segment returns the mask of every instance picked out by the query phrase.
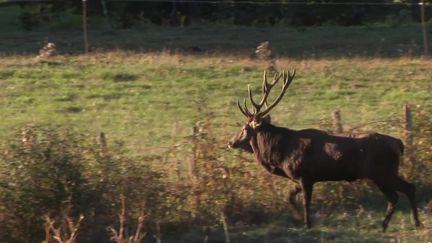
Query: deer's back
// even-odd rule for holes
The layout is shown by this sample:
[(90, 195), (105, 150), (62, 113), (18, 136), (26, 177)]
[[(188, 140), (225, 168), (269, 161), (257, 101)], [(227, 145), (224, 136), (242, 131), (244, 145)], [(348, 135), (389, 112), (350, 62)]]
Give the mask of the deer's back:
[(383, 175), (390, 172), (397, 173), (400, 159), (403, 151), (403, 145), (401, 140), (390, 136), (377, 133), (354, 133), (330, 134), (323, 131), (312, 129), (302, 130), (297, 132), (298, 138), (303, 143), (307, 143), (301, 167), (301, 173), (314, 177), (318, 180), (352, 180), (364, 178), (371, 178)]

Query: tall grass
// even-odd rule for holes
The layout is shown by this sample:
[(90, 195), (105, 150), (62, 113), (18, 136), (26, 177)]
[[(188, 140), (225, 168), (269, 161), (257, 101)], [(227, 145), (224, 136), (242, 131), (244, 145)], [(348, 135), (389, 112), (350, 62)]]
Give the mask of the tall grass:
[[(249, 155), (225, 149), (229, 137), (239, 129), (236, 123), (243, 119), (235, 106), (237, 98), (246, 97), (247, 84), (259, 92), (262, 72), (268, 63), (237, 54), (227, 54), (227, 50), (205, 55), (182, 54), (181, 49), (170, 48), (161, 52), (135, 52), (122, 51), (98, 52), (88, 55), (58, 55), (47, 60), (36, 60), (33, 55), (10, 55), (0, 57), (0, 111), (2, 115), (0, 136), (1, 146), (0, 169), (0, 242), (35, 242), (44, 240), (44, 214), (60, 220), (66, 201), (72, 201), (71, 219), (79, 219), (80, 214), (84, 215), (77, 238), (77, 242), (108, 242), (110, 237), (107, 227), (117, 230), (116, 238), (124, 240), (138, 227), (145, 233), (144, 241), (181, 242), (226, 241), (247, 242), (334, 241), (339, 242), (427, 241), (431, 239), (431, 224), (427, 211), (422, 209), (431, 198), (430, 166), (431, 98), (431, 60), (408, 57), (398, 58), (345, 57), (301, 59), (301, 50), (291, 58), (278, 58), (274, 64), (279, 68), (296, 68), (298, 74), (286, 96), (272, 114), (276, 124), (297, 129), (311, 127), (332, 130), (332, 112), (341, 110), (344, 129), (359, 127), (400, 137), (402, 133), (402, 108), (405, 100), (414, 105), (414, 138), (416, 162), (413, 175), (405, 172), (412, 169), (403, 164), (402, 171), (419, 186), (421, 217), (426, 227), (421, 230), (413, 229), (405, 201), (402, 199), (387, 234), (381, 234), (378, 229), (385, 210), (385, 198), (367, 183), (323, 183), (318, 186), (313, 201), (314, 221), (317, 227), (306, 231), (287, 205), (289, 182), (269, 175), (256, 164)], [(119, 208), (123, 210), (124, 225), (119, 222)], [(291, 31), (285, 34), (311, 33), (306, 30)], [(160, 46), (159, 39), (153, 36), (156, 51)], [(281, 52), (287, 57), (295, 45)], [(180, 37), (192, 29), (177, 30)], [(239, 29), (234, 28), (228, 33), (234, 36)], [(125, 206), (121, 205), (120, 195), (124, 195)], [(246, 45), (263, 38), (261, 34)], [(236, 41), (230, 49), (240, 48)], [(203, 42), (211, 47), (218, 43)], [(64, 44), (55, 42), (60, 50)], [(146, 216), (139, 226), (142, 213)], [(167, 37), (162, 30), (160, 39)], [(282, 36), (277, 45), (283, 46)], [(130, 234), (119, 234), (120, 229)]]
[[(81, 214), (85, 217), (80, 226), (77, 242), (108, 242), (110, 236), (118, 241), (127, 240), (129, 235), (133, 240), (135, 230), (139, 228), (138, 238), (145, 235), (144, 241), (152, 241), (151, 236), (156, 235), (161, 242), (182, 242), (221, 241), (228, 239), (235, 241), (261, 242), (266, 240), (277, 241), (325, 241), (337, 239), (338, 242), (355, 241), (381, 242), (391, 240), (417, 241), (431, 238), (430, 223), (423, 206), (430, 195), (431, 183), (428, 176), (432, 169), (429, 162), (431, 158), (430, 153), (418, 150), (416, 154), (417, 166), (416, 173), (408, 180), (417, 182), (421, 219), (425, 225), (425, 229), (415, 229), (409, 220), (410, 210), (403, 199), (386, 235), (380, 232), (380, 223), (384, 214), (385, 199), (378, 191), (367, 183), (321, 183), (315, 190), (313, 205), (315, 228), (311, 230), (303, 230), (301, 220), (288, 208), (287, 195), (290, 185), (286, 180), (273, 177), (252, 161), (249, 155), (227, 150), (224, 145), (226, 141), (215, 132), (214, 115), (203, 108), (208, 105), (204, 102), (196, 106), (194, 127), (189, 136), (179, 139), (173, 134), (171, 149), (162, 153), (156, 152), (134, 157), (108, 134), (103, 142), (100, 137), (97, 141), (92, 136), (71, 131), (65, 127), (41, 126), (28, 126), (16, 132), (15, 138), (3, 143), (0, 176), (0, 213), (3, 220), (1, 240), (7, 242), (36, 241), (43, 239), (44, 226), (42, 217), (47, 214), (62, 219), (64, 205), (71, 203), (72, 209), (67, 216), (72, 220)], [(428, 137), (422, 137), (432, 131), (432, 123), (415, 123), (416, 145), (420, 147)], [(431, 116), (426, 111), (418, 110), (420, 114)]]

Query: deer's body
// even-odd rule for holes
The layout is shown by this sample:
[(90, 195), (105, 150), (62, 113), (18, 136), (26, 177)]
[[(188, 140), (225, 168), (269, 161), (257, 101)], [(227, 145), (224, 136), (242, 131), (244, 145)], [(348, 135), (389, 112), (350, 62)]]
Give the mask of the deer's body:
[[(272, 82), (267, 84), (267, 78), (264, 72), (263, 96), (259, 104), (253, 100), (251, 90), (248, 88), (250, 100), (255, 109), (251, 113), (245, 103), (243, 107), (238, 103), (240, 110), (247, 118), (246, 124), (242, 128), (241, 132), (228, 143), (229, 147), (241, 149), (254, 154), (255, 159), (268, 171), (273, 174), (291, 179), (296, 185), (289, 194), (289, 201), (295, 209), (294, 196), (301, 192), (303, 197), (304, 220), (307, 227), (311, 227), (310, 216), (310, 206), (314, 183), (322, 181), (351, 181), (359, 179), (371, 179), (386, 197), (388, 201), (387, 211), (382, 226), (385, 231), (394, 211), (399, 196), (396, 192), (401, 192), (408, 197), (411, 207), (415, 225), (420, 226), (415, 196), (415, 186), (407, 182), (398, 175), (399, 164), (404, 148), (403, 143), (397, 138), (377, 133), (359, 133), (331, 134), (315, 129), (308, 129), (296, 131), (287, 128), (274, 126), (270, 122), (270, 117), (265, 115), (276, 106), (293, 79), (295, 74), (288, 73), (276, 74)], [(268, 106), (266, 101), (270, 91), (280, 78), (283, 78), (282, 90), (280, 94), (272, 104)], [(266, 105), (264, 111), (260, 110)]]
[(249, 141), (256, 160), (272, 173), (277, 169), (284, 171), (278, 175), (287, 177), (293, 181), (297, 181), (303, 177), (307, 177), (314, 181), (336, 181), (343, 180), (350, 181), (367, 178), (374, 179), (378, 179), (382, 170), (387, 171), (392, 171), (395, 176), (398, 172), (399, 161), (403, 150), (403, 145), (400, 140), (392, 137), (376, 133), (356, 135), (343, 134), (337, 135), (329, 134), (320, 130), (310, 129), (296, 131), (281, 127), (277, 127), (270, 124), (265, 124), (265, 126), (259, 129), (256, 136)]

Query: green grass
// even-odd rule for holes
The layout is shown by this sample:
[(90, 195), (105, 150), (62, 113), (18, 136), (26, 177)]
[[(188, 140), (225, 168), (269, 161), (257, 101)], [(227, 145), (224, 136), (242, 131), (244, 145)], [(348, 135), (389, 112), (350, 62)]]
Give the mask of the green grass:
[[(281, 29), (268, 29), (212, 26), (207, 29), (201, 27), (152, 29), (111, 32), (92, 32), (92, 48), (103, 47), (111, 51), (100, 51), (87, 55), (80, 55), (81, 37), (79, 32), (66, 33), (34, 32), (30, 33), (8, 32), (0, 41), (0, 112), (2, 116), (0, 123), (0, 140), (6, 141), (24, 125), (44, 123), (65, 125), (96, 136), (101, 131), (106, 132), (109, 143), (115, 140), (123, 140), (132, 155), (159, 155), (179, 141), (185, 141), (196, 123), (210, 118), (214, 126), (213, 130), (222, 146), (238, 129), (236, 123), (244, 120), (236, 105), (237, 99), (247, 97), (247, 84), (258, 95), (262, 79), (262, 73), (267, 63), (249, 58), (252, 48), (260, 41), (269, 39), (281, 57), (276, 61), (277, 67), (297, 70), (297, 75), (283, 100), (271, 114), (276, 124), (297, 129), (311, 127), (327, 129), (331, 127), (331, 113), (339, 109), (346, 128), (372, 123), (362, 128), (400, 136), (401, 130), (402, 106), (405, 101), (431, 112), (432, 84), (431, 60), (407, 56), (400, 58), (383, 58), (382, 55), (395, 56), (397, 43), (404, 43), (418, 34), (393, 36), (393, 32), (412, 33), (410, 27), (390, 28), (379, 27), (288, 29), (279, 35)], [(313, 213), (320, 212), (321, 216), (315, 215), (315, 228), (307, 231), (288, 211), (286, 216), (278, 214), (256, 225), (230, 225), (232, 242), (386, 242), (402, 239), (406, 242), (427, 242), (430, 238), (431, 224), (427, 214), (422, 209), (421, 217), (426, 223), (426, 230), (413, 230), (406, 204), (402, 203), (390, 224), (389, 233), (380, 234), (380, 225), (385, 209), (384, 197), (373, 195), (373, 200), (360, 199), (369, 206), (361, 216), (343, 206), (337, 211), (322, 210), (317, 201), (313, 202)], [(206, 235), (194, 226), (180, 231), (164, 229), (164, 242), (202, 242)], [(33, 58), (45, 40), (56, 42), (60, 55), (46, 61), (38, 62)], [(196, 45), (212, 53), (190, 54), (171, 50), (184, 48)], [(209, 242), (224, 242), (222, 227), (209, 232)], [(379, 42), (381, 35), (391, 36), (383, 42)], [(131, 51), (110, 49), (131, 49)], [(170, 50), (162, 51), (165, 46)]]
[[(310, 229), (305, 229), (301, 223), (286, 214), (278, 215), (267, 222), (251, 226), (233, 225), (229, 226), (229, 234), (231, 242), (249, 242), (253, 243), (266, 242), (276, 243), (289, 242), (387, 242), (427, 242), (431, 240), (429, 219), (426, 215), (422, 215), (427, 228), (419, 230), (412, 226), (410, 221), (408, 212), (396, 211), (386, 233), (382, 233), (379, 226), (384, 212), (379, 213), (367, 210), (361, 215), (356, 215), (356, 212), (350, 212), (343, 208), (339, 208), (342, 212), (329, 211), (330, 213), (315, 214), (314, 220), (315, 226)], [(222, 226), (209, 232), (188, 230), (183, 229), (181, 233), (176, 231), (166, 232), (163, 238), (164, 242), (203, 242), (206, 235), (209, 242), (224, 242), (225, 237)]]
[[(247, 97), (246, 86), (250, 84), (258, 97), (264, 63), (236, 57), (223, 57), (211, 56), (205, 57), (159, 54), (137, 54), (121, 52), (84, 56), (60, 56), (49, 62), (36, 62), (30, 57), (0, 58), (1, 113), (3, 118), (0, 122), (3, 129), (0, 133), (0, 138), (6, 138), (14, 128), (30, 123), (53, 123), (68, 124), (96, 134), (102, 129), (110, 137), (123, 140), (137, 153), (144, 147), (167, 147), (174, 131), (179, 137), (188, 135), (194, 122), (206, 113), (212, 113), (213, 121), (224, 135), (236, 130), (235, 122), (242, 122), (243, 118), (235, 105), (237, 98)], [(295, 128), (326, 127), (331, 123), (331, 113), (337, 109), (341, 110), (344, 123), (349, 127), (382, 120), (396, 120), (402, 118), (402, 106), (405, 101), (418, 105), (429, 107), (431, 96), (431, 76), (430, 61), (417, 59), (371, 59), (356, 58), (332, 60), (303, 60), (281, 59), (277, 64), (282, 68), (297, 68), (297, 76), (280, 105), (272, 112), (273, 120), (278, 124)], [(399, 127), (387, 127), (383, 132), (399, 135)], [(370, 126), (365, 129), (375, 129)]]

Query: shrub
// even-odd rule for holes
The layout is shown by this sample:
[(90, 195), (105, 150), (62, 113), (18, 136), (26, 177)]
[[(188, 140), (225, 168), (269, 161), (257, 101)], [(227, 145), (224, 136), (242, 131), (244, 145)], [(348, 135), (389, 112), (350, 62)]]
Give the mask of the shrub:
[(32, 241), (41, 237), (43, 224), (43, 215), (47, 213), (57, 214), (61, 211), (63, 204), (70, 197), (77, 210), (84, 210), (77, 205), (83, 205), (82, 201), (86, 196), (86, 180), (83, 175), (81, 136), (70, 136), (69, 131), (57, 132), (54, 127), (27, 126), (7, 145), (0, 157), (0, 181), (1, 185), (0, 194), (0, 207), (1, 213), (4, 218), (1, 231), (11, 239), (24, 242)]
[(0, 228), (0, 242), (33, 242), (42, 241), (44, 230), (44, 215), (60, 219), (66, 207), (71, 207), (71, 217), (78, 218), (81, 213), (84, 217), (78, 238), (78, 242), (90, 242), (109, 241), (107, 227), (117, 222), (120, 195), (124, 195), (128, 203), (128, 213), (131, 218), (137, 218), (142, 209), (149, 215), (145, 220), (151, 221), (157, 219), (161, 202), (160, 197), (163, 193), (164, 187), (160, 179), (160, 174), (154, 171), (140, 160), (124, 156), (122, 146), (115, 144), (111, 146), (99, 145), (87, 136), (65, 128), (48, 125), (25, 126), (13, 139), (4, 145), (0, 158), (0, 217), (2, 221)]

